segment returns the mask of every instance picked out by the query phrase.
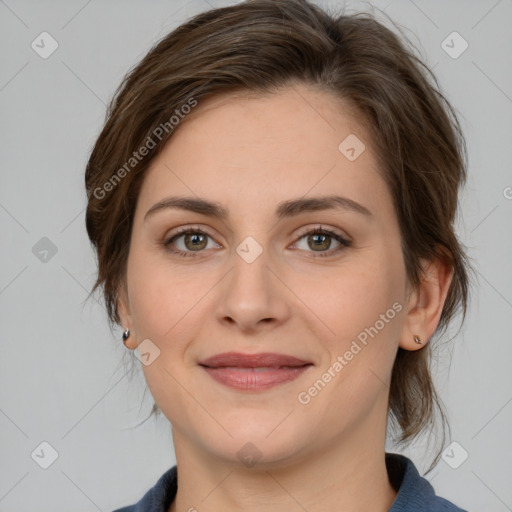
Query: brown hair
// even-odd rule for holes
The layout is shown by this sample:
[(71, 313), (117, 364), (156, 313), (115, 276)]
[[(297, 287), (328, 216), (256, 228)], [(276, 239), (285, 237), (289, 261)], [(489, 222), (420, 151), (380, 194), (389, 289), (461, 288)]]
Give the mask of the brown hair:
[[(123, 79), (108, 108), (105, 124), (95, 144), (86, 168), (85, 179), (88, 198), (85, 226), (97, 252), (98, 274), (92, 293), (102, 285), (110, 324), (119, 323), (117, 295), (124, 280), (134, 211), (145, 171), (172, 134), (172, 118), (182, 117), (185, 104), (223, 92), (242, 90), (268, 94), (298, 82), (312, 85), (343, 100), (358, 112), (361, 124), (367, 128), (394, 202), (402, 237), (402, 247), (409, 284), (416, 288), (422, 276), (421, 259), (443, 258), (453, 270), (453, 278), (435, 335), (443, 333), (459, 308), (463, 311), (462, 323), (466, 316), (469, 282), (469, 260), (455, 234), (454, 221), (458, 203), (458, 192), (466, 178), (467, 153), (465, 141), (454, 110), (441, 92), (435, 76), (422, 61), (370, 13), (330, 14), (306, 0), (249, 0), (233, 6), (213, 9), (195, 16), (163, 38)], [(434, 424), (436, 408), (442, 417), (443, 433), (446, 420), (430, 374), (431, 343), (417, 351), (399, 350), (393, 367), (389, 400), (389, 412), (393, 427), (400, 429), (399, 442), (410, 440)], [(148, 145), (150, 138), (154, 146), (144, 158), (133, 157), (137, 149)]]

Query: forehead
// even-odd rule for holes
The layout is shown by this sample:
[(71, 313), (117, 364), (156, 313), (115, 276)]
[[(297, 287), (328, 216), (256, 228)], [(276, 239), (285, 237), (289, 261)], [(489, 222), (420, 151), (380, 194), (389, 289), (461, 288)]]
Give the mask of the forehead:
[[(305, 85), (293, 85), (270, 95), (244, 91), (220, 94), (200, 101), (176, 128), (163, 150), (150, 164), (141, 193), (144, 203), (161, 199), (165, 193), (207, 196), (222, 203), (230, 191), (237, 190), (237, 197), (256, 206), (263, 200), (275, 202), (286, 198), (303, 196), (309, 192), (331, 193), (335, 190), (361, 199), (372, 195), (371, 187), (376, 194), (382, 183), (374, 184), (380, 177), (364, 123), (354, 110), (333, 95)], [(352, 145), (358, 153), (355, 159), (349, 159), (345, 153)]]
[[(298, 152), (308, 149), (304, 143), (309, 143), (313, 152), (320, 143), (327, 148), (337, 150), (340, 136), (350, 133), (356, 133), (369, 144), (365, 126), (367, 121), (351, 104), (329, 92), (323, 91), (314, 86), (305, 84), (293, 84), (270, 93), (243, 90), (222, 93), (199, 100), (198, 105), (182, 120), (173, 133), (169, 144), (177, 143), (178, 139), (189, 138), (194, 135), (202, 137), (207, 133), (218, 142), (218, 138), (222, 138), (225, 144), (231, 141), (233, 145), (246, 141), (245, 150), (259, 144), (284, 144), (282, 151), (292, 149)], [(300, 134), (301, 140), (296, 139)]]

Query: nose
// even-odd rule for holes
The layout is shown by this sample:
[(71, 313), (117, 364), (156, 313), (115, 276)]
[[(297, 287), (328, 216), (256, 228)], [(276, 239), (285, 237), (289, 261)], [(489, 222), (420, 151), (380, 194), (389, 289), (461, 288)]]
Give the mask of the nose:
[(261, 331), (275, 328), (285, 322), (290, 317), (290, 293), (283, 281), (276, 264), (271, 261), (267, 250), (264, 250), (252, 261), (237, 252), (233, 252), (233, 266), (220, 288), (218, 298), (217, 317), (220, 322), (231, 328), (235, 328), (246, 333), (256, 334)]

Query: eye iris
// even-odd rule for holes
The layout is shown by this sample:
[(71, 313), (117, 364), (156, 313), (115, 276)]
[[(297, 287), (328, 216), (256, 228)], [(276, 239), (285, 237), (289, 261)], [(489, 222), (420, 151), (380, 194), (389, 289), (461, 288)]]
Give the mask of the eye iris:
[[(195, 250), (202, 249), (206, 246), (206, 236), (201, 234), (195, 233), (191, 234), (185, 234), (185, 246), (189, 249)], [(201, 244), (201, 240), (198, 245), (195, 241), (202, 238), (202, 246)], [(188, 246), (188, 242), (192, 241), (191, 240), (193, 241), (191, 247)]]
[[(316, 241), (312, 244), (308, 242), (309, 247), (313, 249), (318, 249), (316, 248), (324, 249), (328, 249), (330, 245), (329, 241), (326, 245), (325, 240), (329, 238), (329, 235), (323, 234), (314, 234), (309, 237), (310, 241), (312, 237)], [(317, 243), (317, 242), (319, 238), (321, 239), (320, 243)]]

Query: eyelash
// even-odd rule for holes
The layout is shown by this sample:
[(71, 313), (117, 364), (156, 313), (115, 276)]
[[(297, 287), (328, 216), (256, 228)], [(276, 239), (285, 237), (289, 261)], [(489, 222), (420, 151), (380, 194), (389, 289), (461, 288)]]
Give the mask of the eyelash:
[[(338, 248), (320, 252), (308, 251), (313, 253), (312, 258), (323, 257), (327, 257), (344, 249), (351, 246), (352, 242), (347, 240), (331, 230), (319, 226), (304, 232), (296, 239), (298, 241), (308, 235), (323, 234), (328, 235), (341, 243)], [(188, 228), (181, 229), (168, 239), (163, 241), (163, 245), (168, 251), (181, 257), (197, 257), (196, 252), (205, 252), (203, 251), (184, 251), (172, 249), (170, 247), (173, 242), (180, 237), (186, 234), (201, 234), (212, 238), (209, 234), (200, 229)]]

